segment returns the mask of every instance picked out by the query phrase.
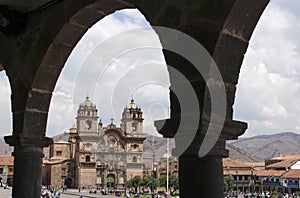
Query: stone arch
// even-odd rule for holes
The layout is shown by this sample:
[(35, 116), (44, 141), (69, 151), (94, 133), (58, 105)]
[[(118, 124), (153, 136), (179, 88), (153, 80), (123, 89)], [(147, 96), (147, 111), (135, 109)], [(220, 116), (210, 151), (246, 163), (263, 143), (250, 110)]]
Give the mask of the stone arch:
[[(193, 151), (197, 151), (203, 134), (200, 128), (192, 149), (187, 152), (187, 156), (181, 156), (179, 160), (181, 173), (180, 178), (180, 197), (194, 197), (199, 194), (204, 197), (222, 197), (222, 165), (221, 158), (226, 155), (224, 143), (226, 139), (233, 139), (242, 134), (245, 129), (245, 124), (233, 121), (231, 109), (234, 101), (235, 87), (238, 78), (239, 68), (251, 34), (259, 17), (267, 4), (268, 0), (252, 1), (237, 0), (223, 1), (188, 1), (184, 4), (180, 1), (166, 1), (154, 0), (150, 2), (146, 0), (127, 0), (138, 7), (152, 25), (166, 26), (180, 30), (192, 36), (204, 45), (218, 65), (224, 79), (227, 93), (228, 107), (227, 121), (224, 126), (221, 137), (217, 145), (207, 159), (198, 159)], [(36, 58), (32, 67), (28, 66), (31, 62), (27, 60), (27, 68), (32, 68), (30, 75), (23, 74), (21, 70), (15, 78), (14, 72), (10, 72), (11, 84), (15, 83), (20, 76), (24, 82), (13, 86), (13, 94), (15, 99), (12, 103), (14, 108), (14, 132), (20, 132), (21, 136), (7, 137), (5, 141), (13, 145), (15, 140), (21, 146), (15, 150), (15, 170), (14, 197), (21, 197), (26, 194), (31, 197), (37, 197), (40, 190), (39, 178), (40, 174), (39, 170), (32, 176), (32, 167), (40, 166), (42, 155), (42, 148), (52, 142), (45, 137), (45, 131), (49, 106), (53, 89), (65, 62), (75, 45), (87, 29), (106, 15), (124, 8), (133, 8), (133, 5), (121, 0), (103, 0), (92, 3), (84, 7), (79, 3), (82, 8), (74, 15), (69, 20), (55, 37), (54, 41), (50, 44), (44, 44), (47, 49), (45, 55), (39, 52), (41, 57)], [(209, 114), (209, 95), (204, 82), (198, 79), (199, 75), (193, 75), (188, 64), (169, 53), (164, 52), (168, 62), (172, 63), (177, 61), (179, 71), (187, 75), (198, 91), (197, 93), (203, 113)], [(171, 119), (166, 122), (167, 132), (176, 131), (176, 122), (180, 114), (180, 106), (175, 95), (171, 93)], [(18, 66), (7, 68), (7, 71), (21, 69), (22, 65)], [(166, 137), (172, 137), (172, 134), (165, 134)], [(206, 124), (203, 119), (198, 122)], [(0, 62), (3, 57), (1, 52)], [(30, 53), (36, 53), (35, 49)], [(25, 178), (33, 178), (29, 181)], [(19, 165), (25, 163), (23, 167)], [(26, 37), (25, 32), (22, 36)]]
[[(97, 22), (106, 16), (118, 10), (129, 8), (135, 8), (131, 5), (123, 1), (105, 2), (96, 1), (95, 3), (86, 6), (70, 18), (68, 23), (66, 23), (56, 36), (53, 42), (49, 47), (41, 62), (41, 63), (36, 75), (33, 80), (31, 89), (28, 95), (27, 104), (27, 109), (36, 109), (42, 113), (47, 114), (50, 103), (52, 91), (53, 91), (58, 78), (63, 67), (72, 50), (88, 29)], [(44, 105), (34, 106), (36, 98), (40, 98)], [(40, 123), (44, 126), (47, 123)], [(24, 120), (26, 120), (26, 113)], [(24, 132), (26, 129), (24, 127)]]
[(227, 18), (220, 33), (214, 50), (213, 57), (221, 73), (227, 89), (227, 117), (231, 119), (233, 112), (232, 107), (234, 103), (236, 86), (238, 82), (239, 74), (243, 59), (245, 54), (252, 34), (259, 19), (268, 3), (266, 0), (257, 2), (255, 7), (252, 2), (248, 1), (237, 0), (233, 6), (230, 13)]

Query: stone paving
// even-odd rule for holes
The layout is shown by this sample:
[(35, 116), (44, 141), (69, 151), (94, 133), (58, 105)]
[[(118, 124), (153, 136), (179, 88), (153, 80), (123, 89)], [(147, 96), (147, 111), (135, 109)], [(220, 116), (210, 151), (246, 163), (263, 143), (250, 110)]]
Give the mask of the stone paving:
[[(76, 190), (71, 189), (64, 192), (60, 192), (60, 198), (79, 198), (81, 195), (84, 198), (107, 198), (107, 197), (112, 198), (116, 198), (118, 197), (112, 196), (107, 196), (99, 194), (90, 194), (86, 191), (83, 191), (80, 193)], [(0, 188), (0, 197), (3, 198), (11, 198), (12, 196), (12, 190), (11, 188), (9, 189)]]
[(0, 188), (0, 197), (3, 198), (11, 198), (12, 196), (12, 189), (11, 188), (9, 189), (5, 189), (1, 187)]

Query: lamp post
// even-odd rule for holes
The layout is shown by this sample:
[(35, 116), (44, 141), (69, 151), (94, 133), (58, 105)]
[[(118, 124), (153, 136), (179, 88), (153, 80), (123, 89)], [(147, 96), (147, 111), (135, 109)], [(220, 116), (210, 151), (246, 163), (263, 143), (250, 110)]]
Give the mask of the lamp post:
[(155, 175), (154, 168), (154, 160), (155, 156), (154, 151), (154, 136), (152, 136), (152, 198), (156, 197), (155, 196), (154, 189), (154, 173)]
[(250, 180), (251, 184), (250, 182), (251, 186), (251, 196), (254, 197), (254, 189), (255, 181), (253, 173), (254, 170), (252, 166), (251, 169), (251, 182)]
[(125, 151), (125, 156), (124, 157), (125, 161), (124, 166), (124, 185), (125, 197), (127, 198), (127, 193), (126, 192), (127, 188), (126, 190), (127, 186), (127, 152), (126, 151), (127, 147), (125, 145), (124, 153)]
[(166, 191), (168, 192), (166, 192), (168, 195), (169, 191), (169, 156), (170, 158), (169, 151), (169, 139), (167, 139), (167, 147), (166, 152), (163, 156), (165, 159), (166, 157), (166, 173), (167, 179), (166, 184), (167, 182), (166, 187)]
[[(230, 171), (229, 173), (230, 169), (230, 166), (227, 166), (227, 175), (231, 180)], [(228, 185), (227, 193), (229, 191), (229, 187), (232, 187)]]
[(238, 170), (236, 170), (236, 197), (238, 198)]
[(80, 181), (81, 177), (80, 179), (81, 174), (80, 174), (82, 166), (81, 162), (80, 164), (79, 162), (78, 171), (78, 190), (80, 193), (81, 183), (81, 179)]

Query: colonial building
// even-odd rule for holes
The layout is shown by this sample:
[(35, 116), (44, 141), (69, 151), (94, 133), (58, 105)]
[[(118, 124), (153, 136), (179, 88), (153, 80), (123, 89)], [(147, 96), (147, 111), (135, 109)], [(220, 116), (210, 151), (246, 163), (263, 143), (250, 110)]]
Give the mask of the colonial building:
[(87, 96), (85, 101), (80, 104), (77, 112), (76, 123), (70, 130), (68, 142), (63, 141), (57, 142), (50, 146), (49, 160), (44, 160), (44, 172), (43, 183), (48, 185), (59, 186), (66, 185), (70, 187), (84, 187), (115, 188), (121, 189), (124, 188), (126, 180), (134, 177), (143, 175), (143, 165), (142, 161), (143, 147), (143, 142), (145, 139), (143, 136), (143, 114), (141, 109), (135, 104), (133, 99), (124, 109), (122, 116), (121, 123), (118, 128), (114, 123), (112, 118), (110, 125), (104, 127), (102, 122), (98, 117), (98, 111), (95, 104), (94, 105)]
[(0, 184), (8, 184), (6, 185), (12, 186), (13, 182), (13, 170), (14, 162), (13, 164), (14, 158), (11, 156), (0, 156)]

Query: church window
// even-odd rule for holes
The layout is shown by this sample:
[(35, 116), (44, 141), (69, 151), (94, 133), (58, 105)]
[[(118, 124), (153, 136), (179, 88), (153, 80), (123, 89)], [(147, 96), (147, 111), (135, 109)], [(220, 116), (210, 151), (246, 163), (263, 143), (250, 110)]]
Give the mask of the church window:
[(62, 151), (56, 151), (56, 156), (62, 156)]
[(137, 161), (137, 157), (135, 156), (133, 156), (132, 161), (134, 163), (138, 162)]
[(135, 143), (133, 146), (134, 149), (137, 149), (138, 147), (137, 143), (136, 145)]
[(87, 162), (90, 162), (90, 156), (88, 154), (85, 158), (86, 163)]
[(136, 123), (132, 123), (132, 131), (136, 131), (137, 130), (137, 126)]
[(111, 153), (109, 153), (109, 157), (108, 155), (110, 161), (114, 160), (113, 159), (113, 154)]

